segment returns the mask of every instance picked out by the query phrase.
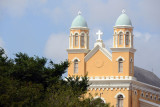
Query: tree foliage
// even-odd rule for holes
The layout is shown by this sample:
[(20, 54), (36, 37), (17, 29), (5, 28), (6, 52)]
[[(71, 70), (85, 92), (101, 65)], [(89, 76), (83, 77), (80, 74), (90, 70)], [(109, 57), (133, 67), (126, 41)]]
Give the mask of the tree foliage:
[(72, 107), (93, 107), (97, 106), (102, 107), (109, 107), (109, 104), (106, 104), (102, 103), (101, 99), (93, 99), (92, 95), (88, 98), (85, 98), (84, 95), (87, 91), (87, 89), (89, 85), (87, 76), (81, 78), (77, 77), (69, 77), (64, 80), (62, 77), (69, 65), (68, 61), (65, 61), (58, 64), (53, 63), (53, 61), (49, 61), (45, 58), (43, 57), (41, 58), (37, 56), (31, 57), (26, 54), (22, 53), (19, 53), (15, 54), (15, 58), (11, 59), (9, 59), (5, 53), (4, 49), (0, 48), (0, 106), (3, 107), (15, 107), (19, 106), (28, 107), (61, 107), (65, 106)]

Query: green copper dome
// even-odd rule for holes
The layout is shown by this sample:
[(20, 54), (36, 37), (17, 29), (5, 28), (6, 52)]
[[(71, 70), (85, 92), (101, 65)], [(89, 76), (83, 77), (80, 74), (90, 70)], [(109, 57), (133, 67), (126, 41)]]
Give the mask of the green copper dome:
[(115, 26), (132, 26), (132, 24), (130, 18), (124, 13), (122, 13), (118, 18), (116, 22)]
[(77, 17), (74, 19), (72, 23), (71, 28), (82, 28), (80, 27), (84, 28), (88, 28), (87, 22), (85, 20), (81, 15), (80, 12)]

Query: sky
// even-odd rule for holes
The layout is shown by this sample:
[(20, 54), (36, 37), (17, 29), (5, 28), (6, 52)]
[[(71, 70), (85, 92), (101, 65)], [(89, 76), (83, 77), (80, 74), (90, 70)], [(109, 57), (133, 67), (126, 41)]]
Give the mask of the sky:
[(21, 52), (26, 53), (30, 56), (36, 55), (41, 57), (43, 56), (47, 58), (52, 59), (56, 63), (67, 59), (67, 54), (66, 50), (68, 47), (69, 41), (68, 39), (70, 31), (70, 27), (73, 20), (77, 15), (78, 11), (80, 10), (87, 23), (90, 30), (90, 49), (93, 49), (94, 44), (97, 38), (96, 33), (99, 29), (104, 32), (102, 38), (105, 44), (107, 49), (111, 52), (110, 48), (112, 47), (113, 31), (113, 27), (118, 17), (121, 13), (122, 9), (126, 9), (126, 14), (131, 18), (132, 24), (134, 28), (134, 46), (136, 50), (134, 62), (136, 67), (137, 66), (153, 72), (160, 78), (160, 20), (159, 22), (160, 16), (160, 0), (0, 0), (0, 47), (3, 47), (10, 58), (14, 58), (15, 53)]

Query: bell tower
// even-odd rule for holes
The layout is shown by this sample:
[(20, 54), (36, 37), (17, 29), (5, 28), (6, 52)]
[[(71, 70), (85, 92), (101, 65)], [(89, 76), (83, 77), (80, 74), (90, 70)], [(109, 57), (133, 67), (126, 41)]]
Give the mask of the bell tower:
[(83, 17), (82, 18), (81, 13), (79, 10), (78, 15), (73, 21), (70, 29), (69, 44), (69, 49), (67, 49), (68, 55), (68, 59), (70, 63), (70, 65), (68, 69), (68, 77), (69, 75), (73, 75), (84, 76), (86, 74), (85, 67), (85, 65), (84, 58), (89, 51), (89, 29), (87, 23)]
[(125, 10), (122, 10), (122, 13), (118, 18), (114, 27), (113, 42), (113, 48), (111, 48), (112, 52), (113, 69), (113, 71), (114, 75), (121, 76), (134, 76), (134, 53), (136, 50), (134, 49), (133, 42), (133, 29), (131, 21), (127, 15), (125, 14)]

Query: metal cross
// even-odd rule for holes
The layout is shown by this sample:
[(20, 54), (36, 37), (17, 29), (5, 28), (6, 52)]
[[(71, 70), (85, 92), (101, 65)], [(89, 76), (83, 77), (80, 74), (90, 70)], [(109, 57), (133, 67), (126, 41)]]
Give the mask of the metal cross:
[(81, 15), (81, 11), (78, 11), (78, 15)]
[(97, 30), (99, 31), (95, 34), (98, 35), (98, 39), (96, 40), (101, 40), (101, 35), (102, 37), (103, 33), (101, 30)]
[(122, 11), (123, 14), (126, 12), (124, 8)]

